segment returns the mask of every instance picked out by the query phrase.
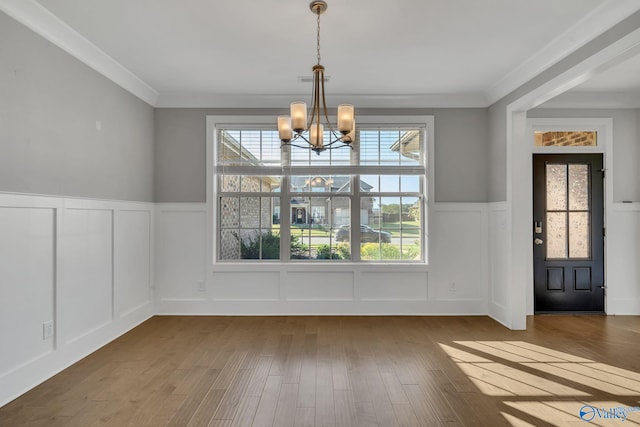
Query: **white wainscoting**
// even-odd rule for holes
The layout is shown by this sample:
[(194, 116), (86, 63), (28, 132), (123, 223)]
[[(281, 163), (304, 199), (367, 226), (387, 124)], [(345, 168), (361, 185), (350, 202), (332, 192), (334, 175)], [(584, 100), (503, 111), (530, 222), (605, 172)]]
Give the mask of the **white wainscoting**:
[(488, 249), (489, 257), (488, 264), (489, 268), (488, 303), (488, 313), (492, 318), (505, 325), (511, 324), (510, 316), (509, 301), (510, 295), (509, 282), (507, 278), (509, 269), (507, 263), (509, 258), (507, 252), (509, 247), (508, 243), (509, 237), (507, 233), (507, 202), (495, 202), (488, 204), (489, 226)]
[[(505, 325), (510, 324), (508, 266), (507, 203), (435, 203), (429, 215), (429, 265), (401, 264), (243, 263), (214, 264), (209, 258), (211, 239), (207, 237), (208, 221), (206, 203), (159, 204), (65, 198), (0, 193), (0, 373), (0, 406), (4, 404), (152, 316), (158, 314), (284, 315), (289, 314), (407, 314), (430, 315), (487, 314)], [(640, 315), (640, 204), (616, 204), (607, 213), (607, 313)], [(54, 321), (54, 335), (43, 340), (43, 322)]]
[[(81, 199), (0, 193), (0, 316), (0, 406), (6, 403), (152, 316), (154, 312), (152, 291), (153, 275), (152, 252), (153, 204), (132, 202)], [(44, 322), (53, 322), (53, 335), (44, 339), (43, 326)]]
[(640, 315), (640, 203), (627, 204), (623, 203), (617, 203), (607, 212), (606, 251), (606, 312), (610, 315)]
[(156, 205), (156, 312), (160, 314), (236, 314), (240, 315), (333, 314), (440, 314), (444, 315), (467, 314), (488, 314), (488, 251), (489, 217), (486, 203), (435, 203), (430, 216), (429, 239), (430, 265), (402, 264), (329, 264), (321, 262), (257, 263), (244, 262), (215, 264), (209, 259), (207, 247), (212, 242), (207, 237), (207, 208), (205, 203), (169, 203)]

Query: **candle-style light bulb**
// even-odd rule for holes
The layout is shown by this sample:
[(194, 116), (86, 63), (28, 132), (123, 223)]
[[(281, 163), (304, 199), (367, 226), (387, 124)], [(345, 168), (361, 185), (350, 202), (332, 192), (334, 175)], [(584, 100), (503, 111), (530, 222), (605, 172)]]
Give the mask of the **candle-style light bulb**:
[(292, 126), (293, 130), (297, 133), (301, 133), (306, 128), (307, 114), (307, 107), (305, 102), (296, 101), (291, 103), (290, 108), (291, 112)]
[(338, 106), (337, 119), (338, 131), (345, 135), (349, 133), (353, 129), (354, 125), (354, 106), (350, 104), (343, 104)]
[(321, 124), (312, 124), (310, 130), (310, 141), (312, 146), (317, 149), (320, 149), (324, 147), (323, 140), (324, 126)]
[(281, 141), (286, 142), (290, 142), (293, 136), (291, 120), (290, 116), (279, 116), (277, 120), (278, 125), (279, 137)]

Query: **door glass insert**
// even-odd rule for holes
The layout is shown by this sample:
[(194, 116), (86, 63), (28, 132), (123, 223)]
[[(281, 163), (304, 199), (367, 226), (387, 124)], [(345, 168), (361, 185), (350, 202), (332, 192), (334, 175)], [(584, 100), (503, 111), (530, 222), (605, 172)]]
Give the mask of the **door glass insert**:
[(579, 164), (569, 165), (569, 177), (568, 181), (569, 187), (569, 208), (572, 210), (588, 210), (589, 193), (588, 188), (589, 169), (587, 165)]
[(547, 167), (546, 179), (547, 183), (547, 210), (565, 210), (567, 206), (567, 166), (560, 164), (548, 164)]
[(554, 164), (548, 163), (546, 167), (546, 220), (547, 224), (546, 245), (548, 259), (585, 259), (591, 257), (590, 231), (589, 166), (585, 164)]
[(569, 212), (569, 258), (589, 258), (590, 252), (589, 213), (587, 212)]
[(566, 217), (566, 212), (547, 212), (547, 258), (567, 258), (567, 240)]

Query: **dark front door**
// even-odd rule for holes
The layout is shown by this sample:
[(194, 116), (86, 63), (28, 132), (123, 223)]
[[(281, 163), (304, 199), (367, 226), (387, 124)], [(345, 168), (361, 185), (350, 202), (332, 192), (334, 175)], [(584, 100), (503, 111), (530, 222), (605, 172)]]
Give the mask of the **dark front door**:
[(302, 207), (293, 207), (292, 210), (292, 223), (297, 224), (306, 224), (307, 220), (306, 215), (306, 208)]
[(553, 312), (604, 312), (604, 254), (603, 159), (602, 154), (533, 155), (533, 237), (535, 308), (536, 313)]

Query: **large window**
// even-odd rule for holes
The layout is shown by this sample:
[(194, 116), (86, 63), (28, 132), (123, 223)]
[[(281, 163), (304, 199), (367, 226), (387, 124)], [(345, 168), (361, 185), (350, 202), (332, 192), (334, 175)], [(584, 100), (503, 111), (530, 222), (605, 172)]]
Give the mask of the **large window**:
[(312, 151), (294, 147), (281, 147), (276, 128), (229, 125), (216, 125), (215, 140), (215, 256), (218, 261), (275, 260), (297, 262), (301, 260), (325, 260), (329, 262), (425, 262), (426, 158), (426, 130), (424, 126), (362, 126), (351, 149), (345, 148), (324, 151), (319, 155)]

